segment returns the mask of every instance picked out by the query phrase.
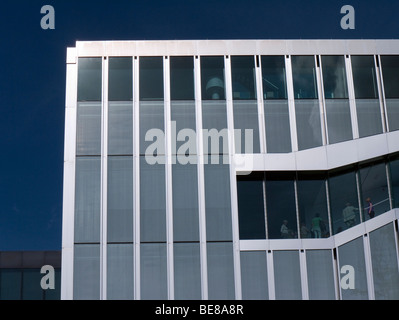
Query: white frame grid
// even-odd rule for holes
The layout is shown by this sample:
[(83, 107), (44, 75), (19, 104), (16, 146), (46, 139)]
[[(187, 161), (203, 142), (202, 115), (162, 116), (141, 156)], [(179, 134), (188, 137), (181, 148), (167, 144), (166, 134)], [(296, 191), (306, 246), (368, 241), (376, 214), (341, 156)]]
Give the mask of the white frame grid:
[[(299, 250), (303, 299), (308, 299), (306, 263), (306, 249), (331, 249), (333, 262), (335, 248), (361, 235), (364, 241), (368, 282), (369, 298), (374, 300), (371, 259), (367, 233), (389, 223), (395, 223), (395, 244), (398, 249), (397, 220), (399, 216), (399, 210), (395, 209), (355, 227), (327, 239), (257, 240), (239, 240), (236, 176), (247, 169), (259, 171), (327, 170), (399, 151), (399, 131), (390, 132), (387, 121), (380, 54), (399, 54), (399, 40), (249, 40), (241, 41), (231, 40), (195, 41), (115, 41), (77, 42), (76, 47), (67, 49), (67, 69), (65, 123), (63, 223), (62, 250), (62, 276), (61, 299), (73, 299), (74, 215), (75, 187), (77, 84), (77, 57), (101, 57), (103, 66), (102, 126), (101, 173), (101, 196), (100, 283), (100, 299), (107, 299), (107, 158), (108, 106), (108, 69), (109, 57), (132, 57), (133, 91), (133, 246), (134, 299), (140, 299), (140, 214), (139, 91), (139, 60), (141, 56), (162, 56), (164, 69), (164, 89), (166, 149), (165, 181), (166, 185), (167, 233), (168, 298), (174, 300), (172, 171), (171, 140), (169, 56), (192, 56), (194, 60), (195, 105), (197, 130), (202, 129), (202, 112), (200, 60), (201, 56), (224, 56), (225, 67), (226, 102), (229, 137), (230, 183), (235, 291), (235, 299), (241, 299), (240, 251), (263, 250), (267, 255), (269, 299), (275, 299), (273, 268), (273, 250)], [(254, 55), (255, 64), (260, 150), (260, 154), (243, 155), (252, 166), (248, 168), (236, 168), (233, 135), (234, 124), (230, 57), (235, 55)], [(263, 104), (261, 59), (262, 55), (282, 55), (285, 60), (292, 152), (287, 154), (267, 154)], [(323, 145), (313, 149), (298, 151), (291, 59), (292, 55), (314, 55), (317, 74), (322, 137)], [(353, 136), (353, 140), (329, 146), (322, 81), (321, 55), (343, 55), (345, 59)], [(354, 54), (374, 55), (377, 75), (383, 134), (359, 139), (350, 56)], [(207, 301), (208, 295), (204, 169), (203, 161), (197, 161), (200, 240), (201, 298)], [(201, 134), (197, 134), (197, 160), (204, 159), (203, 138)], [(338, 266), (334, 263), (334, 278), (336, 286), (336, 299), (340, 298)], [(367, 147), (371, 142), (379, 147), (370, 152)], [(316, 64), (318, 58), (321, 65)]]

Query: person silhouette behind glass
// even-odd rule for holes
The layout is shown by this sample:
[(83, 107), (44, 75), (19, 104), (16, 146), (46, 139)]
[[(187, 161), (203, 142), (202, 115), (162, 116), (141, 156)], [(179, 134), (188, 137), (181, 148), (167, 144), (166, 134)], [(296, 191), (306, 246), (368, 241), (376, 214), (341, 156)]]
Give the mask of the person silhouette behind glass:
[(344, 208), (342, 213), (344, 222), (348, 228), (349, 228), (355, 225), (356, 223), (356, 215), (355, 211), (358, 211), (359, 209), (354, 207), (348, 202), (347, 204), (346, 202), (346, 207)]

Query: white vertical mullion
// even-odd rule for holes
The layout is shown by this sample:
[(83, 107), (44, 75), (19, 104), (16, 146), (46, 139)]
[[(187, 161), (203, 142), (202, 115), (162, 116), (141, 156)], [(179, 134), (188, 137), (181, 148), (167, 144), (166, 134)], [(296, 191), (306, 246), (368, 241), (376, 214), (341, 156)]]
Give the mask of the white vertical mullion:
[(258, 112), (259, 132), (260, 138), (259, 136), (260, 146), (260, 153), (266, 153), (267, 148), (266, 143), (266, 133), (264, 117), (263, 96), (262, 79), (261, 58), (258, 54), (255, 57), (255, 71), (256, 81), (255, 86), (256, 84), (257, 100)]
[(376, 71), (376, 76), (378, 92), (380, 107), (381, 120), (382, 124), (383, 132), (388, 132), (388, 122), (386, 116), (387, 115), (386, 111), (385, 96), (383, 88), (382, 74), (381, 67), (380, 57), (379, 55), (375, 55), (373, 60), (375, 65)]
[(72, 57), (72, 50), (68, 50), (68, 60), (74, 60), (73, 63), (67, 61), (66, 68), (66, 80), (65, 117), (64, 149), (63, 190), (62, 237), (62, 256), (61, 279), (61, 300), (69, 300), (73, 299), (73, 273), (74, 251), (74, 217), (75, 211), (74, 207), (75, 201), (75, 182), (76, 160), (76, 129), (77, 107), (77, 58), (74, 52)]
[(138, 301), (140, 298), (140, 151), (139, 108), (139, 60), (134, 56), (133, 63), (133, 128), (133, 175), (134, 179), (133, 186), (133, 199), (134, 207), (133, 211), (134, 245), (133, 253), (134, 261), (133, 271), (134, 273), (134, 298)]
[[(333, 270), (335, 295), (336, 300), (340, 300), (340, 283), (339, 270), (338, 255), (338, 251), (334, 243), (334, 245), (331, 251), (331, 256), (333, 263)], [(336, 254), (336, 259), (334, 259), (334, 249)]]
[(300, 251), (299, 249), (300, 268), (301, 280), (302, 300), (309, 300), (308, 280), (307, 271), (306, 251), (306, 250), (301, 249)]
[(351, 61), (350, 55), (346, 55), (345, 58), (345, 65), (348, 89), (348, 93), (350, 109), (351, 118), (352, 130), (353, 139), (358, 139), (359, 137), (359, 133), (358, 122), (356, 106), (355, 95), (353, 77)]
[(173, 209), (172, 186), (172, 139), (171, 116), (170, 82), (170, 57), (163, 57), (164, 65), (164, 88), (165, 132), (165, 172), (166, 194), (166, 229), (167, 259), (167, 271), (168, 293), (168, 300), (174, 300), (174, 278), (173, 243)]
[(320, 118), (321, 130), (323, 145), (325, 145), (329, 143), (328, 136), (328, 128), (325, 105), (324, 89), (323, 84), (321, 65), (321, 58), (318, 54), (314, 56), (316, 71), (316, 81), (318, 96), (319, 106)]
[(289, 116), (290, 130), (291, 140), (292, 152), (298, 151), (298, 141), (296, 121), (295, 100), (294, 94), (293, 81), (292, 69), (291, 60), (291, 56), (285, 56), (286, 73), (287, 85), (288, 105), (289, 109)]
[(369, 234), (367, 234), (362, 237), (363, 239), (364, 250), (365, 260), (366, 276), (367, 280), (367, 284), (369, 300), (375, 300), (374, 286), (373, 277), (373, 273), (370, 247)]
[(237, 300), (242, 300), (241, 279), (240, 256), (238, 213), (237, 190), (235, 166), (235, 157), (234, 134), (234, 122), (232, 93), (231, 68), (231, 57), (225, 57), (225, 72), (226, 94), (227, 119), (229, 148), (229, 153), (228, 157), (229, 161), (230, 179), (230, 190), (232, 222), (233, 253), (234, 268), (235, 296)]
[(196, 123), (197, 153), (198, 197), (199, 219), (200, 253), (201, 286), (201, 296), (203, 300), (208, 300), (208, 288), (207, 265), (206, 229), (205, 191), (204, 170), (203, 130), (202, 117), (201, 83), (200, 60), (196, 57), (194, 61), (194, 77), (195, 93)]
[(101, 279), (100, 284), (100, 299), (105, 300), (107, 289), (106, 283), (107, 275), (107, 184), (108, 172), (107, 167), (108, 161), (107, 157), (108, 153), (108, 61), (109, 63), (108, 57), (103, 57), (102, 60), (102, 99), (102, 133), (101, 142), (102, 140), (101, 149), (101, 201), (101, 223), (100, 228), (101, 232), (100, 245), (101, 250), (100, 253), (100, 261), (101, 265), (100, 270)]
[(276, 300), (275, 289), (274, 269), (274, 262), (273, 251), (271, 250), (266, 250), (267, 260), (267, 268), (268, 284), (269, 300)]

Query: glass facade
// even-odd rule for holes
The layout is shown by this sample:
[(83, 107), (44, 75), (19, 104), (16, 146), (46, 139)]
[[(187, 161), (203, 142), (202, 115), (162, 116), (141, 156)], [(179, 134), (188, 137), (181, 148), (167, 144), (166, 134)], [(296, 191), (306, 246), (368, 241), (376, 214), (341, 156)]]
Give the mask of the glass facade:
[[(73, 163), (73, 211), (72, 280), (70, 297), (74, 299), (224, 300), (237, 299), (398, 299), (397, 227), (394, 220), (383, 226), (379, 217), (399, 206), (399, 162), (394, 143), (390, 142), (390, 154), (379, 154), (371, 159), (356, 151), (350, 163), (329, 160), (338, 158), (335, 152), (352, 140), (368, 137), (399, 129), (397, 113), (397, 55), (299, 55), (292, 52), (269, 55), (261, 50), (247, 55), (238, 50), (231, 54), (215, 54), (210, 49), (210, 55), (197, 55), (179, 51), (178, 55), (157, 52), (155, 56), (85, 57), (77, 58), (77, 90)], [(34, 288), (23, 287), (22, 280), (37, 281), (37, 275), (28, 270), (18, 274), (11, 268), (0, 272), (0, 284), (13, 279), (24, 288), (16, 292), (11, 290), (3, 295), (37, 299), (41, 293)], [(352, 265), (356, 271), (355, 290), (340, 288), (341, 266)], [(254, 172), (244, 175), (235, 161), (239, 154), (253, 161)], [(319, 164), (319, 159), (309, 159), (317, 151), (325, 151), (327, 166), (304, 166), (301, 160)], [(359, 234), (363, 221), (371, 229)], [(248, 145), (247, 133), (254, 139)], [(357, 238), (348, 235), (351, 228)], [(346, 238), (337, 245), (333, 241)]]

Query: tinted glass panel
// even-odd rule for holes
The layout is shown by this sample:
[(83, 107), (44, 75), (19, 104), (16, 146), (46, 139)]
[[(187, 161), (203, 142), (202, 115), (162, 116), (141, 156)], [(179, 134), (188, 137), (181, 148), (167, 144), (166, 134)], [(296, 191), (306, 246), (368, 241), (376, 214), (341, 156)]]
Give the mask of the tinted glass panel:
[(274, 268), (275, 288), (275, 294), (277, 300), (298, 300), (302, 298), (301, 285), (300, 265), (299, 260), (299, 252), (287, 250), (287, 251), (273, 251)]
[(102, 58), (78, 58), (78, 101), (102, 101)]
[(256, 99), (255, 72), (255, 67), (254, 56), (232, 56), (231, 59), (232, 77), (233, 95), (233, 99), (238, 99), (251, 100)]
[(170, 57), (170, 76), (171, 100), (194, 100), (194, 64), (193, 57)]
[(325, 103), (326, 107), (327, 118), (328, 136), (330, 144), (351, 140), (353, 138), (352, 129), (351, 116), (350, 109), (349, 100), (345, 99), (327, 99)]
[(380, 56), (383, 78), (384, 82), (385, 98), (388, 99), (395, 98), (399, 98), (399, 56), (392, 55), (394, 56)]
[(202, 106), (202, 114), (203, 132), (204, 154), (228, 154), (228, 143), (227, 126), (226, 101), (203, 101)]
[(345, 63), (344, 56), (322, 56), (322, 70), (323, 74), (324, 94), (326, 99), (348, 98), (348, 89), (347, 85)]
[(264, 99), (287, 99), (286, 79), (285, 70), (285, 63), (284, 56), (261, 56), (262, 72), (263, 98)]
[(239, 219), (240, 239), (266, 239), (265, 228), (265, 213), (264, 208), (263, 185), (263, 175), (260, 176), (262, 177), (242, 178), (238, 175), (237, 186)]
[(109, 102), (108, 119), (108, 155), (126, 155), (133, 154), (133, 104), (130, 102)]
[(294, 99), (318, 99), (317, 89), (317, 85), (315, 63), (314, 56), (292, 56), (292, 71), (293, 75), (294, 95)]
[[(172, 154), (186, 155), (187, 157), (196, 155), (197, 153), (196, 140), (197, 142), (196, 131), (195, 102), (193, 101), (175, 101), (171, 103), (171, 122), (172, 132)], [(186, 159), (179, 157), (182, 163), (187, 163), (188, 159)]]
[(40, 269), (24, 269), (23, 272), (22, 300), (43, 300), (44, 296), (44, 291), (41, 287), (41, 280), (44, 275), (40, 273)]
[(0, 296), (1, 300), (19, 300), (23, 297), (21, 296), (22, 278), (22, 270), (18, 269), (2, 269), (0, 272), (0, 285), (1, 283)]
[(266, 144), (268, 153), (286, 153), (291, 152), (291, 133), (289, 115), (289, 111), (288, 100), (264, 100), (264, 113), (266, 133)]
[(392, 158), (390, 162), (390, 176), (391, 182), (392, 202), (392, 206), (395, 208), (399, 208), (399, 159), (397, 158)]
[(164, 114), (164, 102), (150, 101), (140, 102), (139, 120), (140, 122), (140, 155), (153, 155), (155, 160), (160, 155), (164, 155), (165, 153)]
[(319, 101), (314, 99), (312, 100), (304, 100), (295, 100), (296, 123), (297, 125), (298, 146), (299, 150), (302, 150), (317, 147), (322, 145), (321, 125), (320, 120), (320, 116)]
[(101, 103), (95, 102), (80, 102), (77, 106), (76, 151), (77, 155), (101, 155)]
[(133, 75), (132, 68), (132, 57), (109, 57), (109, 78), (108, 97), (109, 101), (128, 101), (132, 100), (133, 96), (133, 86), (132, 79)]
[(140, 66), (139, 75), (140, 100), (163, 100), (164, 96), (163, 77), (163, 57), (140, 57), (139, 62)]
[(355, 90), (355, 95), (356, 99), (367, 99), (378, 98), (378, 90), (377, 86), (375, 66), (374, 61), (374, 56), (351, 56), (352, 65), (353, 79)]
[(240, 251), (241, 261), (241, 270), (242, 292), (242, 298), (245, 300), (268, 300), (268, 282), (267, 275), (266, 252), (264, 251)]
[(378, 99), (356, 99), (356, 106), (358, 122), (359, 136), (364, 137), (377, 134), (382, 133), (381, 113), (380, 108), (380, 103)]
[(266, 173), (266, 202), (267, 210), (268, 232), (269, 239), (278, 239), (297, 238), (298, 236), (297, 228), (296, 209), (295, 198), (294, 179), (293, 175), (281, 173)]
[(201, 78), (202, 96), (202, 100), (225, 100), (225, 86), (224, 63), (224, 56), (219, 56), (213, 57), (201, 57)]
[(245, 154), (260, 153), (259, 130), (258, 107), (256, 101), (235, 101), (233, 106), (234, 110), (234, 125), (235, 133), (234, 131), (235, 143), (235, 153)]
[(389, 126), (389, 131), (399, 130), (399, 99), (386, 99), (387, 118)]
[(335, 296), (334, 273), (332, 255), (331, 250), (307, 250), (306, 255), (307, 275), (308, 279), (309, 299), (312, 300), (334, 300)]

